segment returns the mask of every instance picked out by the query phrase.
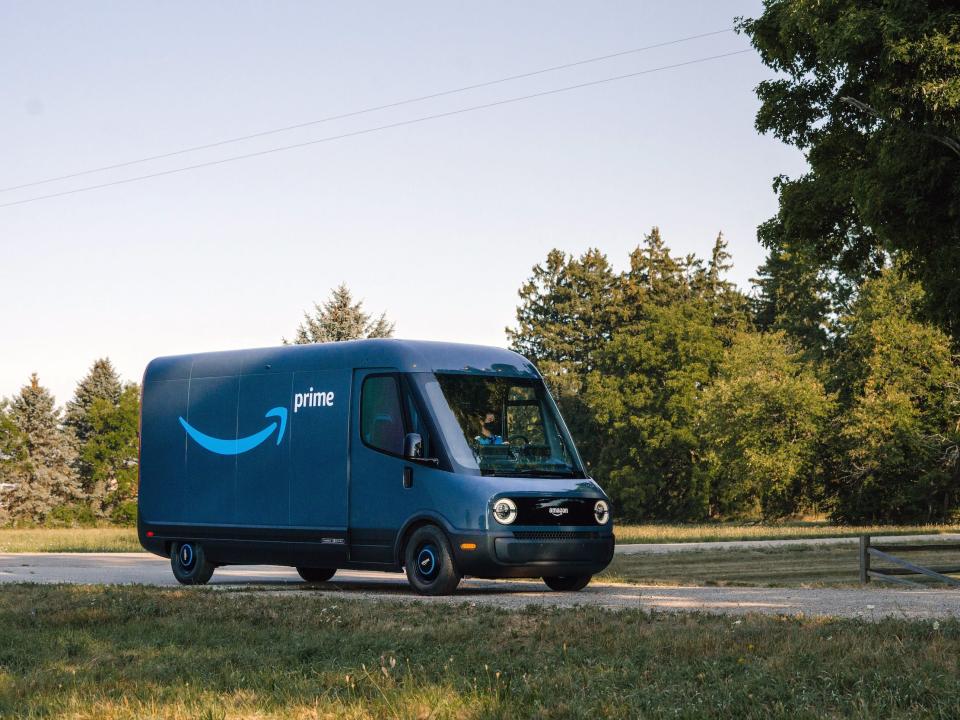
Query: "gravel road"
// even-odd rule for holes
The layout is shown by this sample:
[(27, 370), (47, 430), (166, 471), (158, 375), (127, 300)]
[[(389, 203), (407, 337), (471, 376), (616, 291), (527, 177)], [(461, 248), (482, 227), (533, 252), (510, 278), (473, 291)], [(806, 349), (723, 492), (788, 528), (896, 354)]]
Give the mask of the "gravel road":
[[(331, 582), (307, 587), (291, 568), (271, 566), (231, 566), (216, 570), (209, 588), (223, 590), (320, 593), (327, 597), (451, 603), (469, 602), (514, 609), (533, 604), (565, 607), (591, 605), (612, 609), (636, 608), (672, 612), (695, 611), (724, 614), (754, 613), (848, 617), (875, 620), (887, 617), (926, 618), (960, 618), (960, 590), (938, 589), (910, 590), (877, 587), (846, 589), (674, 587), (594, 583), (579, 593), (552, 593), (541, 582), (465, 580), (453, 597), (425, 598), (412, 593), (403, 575), (387, 573), (340, 571)], [(0, 553), (0, 583), (9, 582), (176, 585), (167, 560), (142, 553)]]

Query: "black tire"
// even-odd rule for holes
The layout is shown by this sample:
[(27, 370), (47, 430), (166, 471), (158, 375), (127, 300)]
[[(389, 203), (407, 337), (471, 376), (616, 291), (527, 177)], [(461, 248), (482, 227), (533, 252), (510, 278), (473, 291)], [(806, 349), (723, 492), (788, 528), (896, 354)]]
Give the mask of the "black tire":
[(206, 584), (210, 579), (216, 567), (207, 560), (202, 547), (198, 544), (190, 542), (178, 542), (171, 545), (171, 565), (174, 576), (183, 585), (199, 585)]
[(297, 566), (296, 570), (303, 580), (309, 583), (318, 583), (330, 580), (336, 572), (336, 568), (324, 568), (302, 567)]
[(404, 562), (409, 583), (420, 594), (433, 596), (453, 594), (461, 579), (461, 575), (457, 570), (449, 542), (444, 532), (436, 526), (426, 525), (416, 529), (410, 537), (405, 547)]
[(579, 591), (586, 587), (592, 579), (592, 575), (579, 575), (577, 576), (563, 576), (543, 577), (544, 581), (549, 588), (558, 592), (570, 592)]

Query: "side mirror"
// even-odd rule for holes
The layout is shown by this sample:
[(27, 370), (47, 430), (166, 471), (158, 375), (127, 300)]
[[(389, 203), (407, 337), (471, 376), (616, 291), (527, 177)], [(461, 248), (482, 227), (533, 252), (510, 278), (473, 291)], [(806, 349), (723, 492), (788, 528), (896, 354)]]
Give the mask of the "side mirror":
[(407, 433), (404, 439), (403, 448), (403, 457), (410, 459), (421, 459), (423, 452), (421, 435), (417, 433)]

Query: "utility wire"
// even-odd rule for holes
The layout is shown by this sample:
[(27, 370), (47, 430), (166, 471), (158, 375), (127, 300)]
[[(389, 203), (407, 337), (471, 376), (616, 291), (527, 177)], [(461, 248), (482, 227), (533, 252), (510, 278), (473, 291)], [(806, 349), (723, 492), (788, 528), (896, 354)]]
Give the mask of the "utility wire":
[(516, 103), (528, 100), (641, 76), (661, 71), (702, 63), (752, 52), (749, 48), (700, 58), (621, 75), (609, 77), (554, 89), (439, 113), (303, 142), (163, 171), (74, 189), (2, 204), (0, 208), (8, 207), (155, 178), (223, 164), (362, 135), (485, 109)]
[(325, 117), (310, 121), (235, 137), (160, 154), (48, 178), (8, 187), (0, 188), (0, 193), (27, 188), (86, 175), (130, 166), (262, 137), (378, 111), (389, 109), (521, 79), (643, 52), (654, 49), (731, 32), (732, 27), (721, 30), (713, 31), (568, 63), (421, 96)]

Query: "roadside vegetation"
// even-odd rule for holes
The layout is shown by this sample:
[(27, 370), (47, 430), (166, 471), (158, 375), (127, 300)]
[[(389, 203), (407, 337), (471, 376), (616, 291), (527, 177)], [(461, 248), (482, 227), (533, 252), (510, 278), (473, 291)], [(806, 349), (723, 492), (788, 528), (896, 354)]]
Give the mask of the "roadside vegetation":
[(923, 525), (839, 525), (824, 521), (799, 521), (771, 524), (710, 523), (706, 524), (648, 524), (614, 525), (617, 544), (648, 543), (671, 543), (819, 538), (854, 537), (862, 534), (881, 535), (903, 535), (960, 533), (960, 525), (927, 524)]
[(97, 528), (0, 528), (0, 553), (29, 552), (130, 552), (142, 551), (135, 528), (117, 527), (101, 527)]
[[(818, 587), (848, 586), (860, 588), (858, 548), (856, 544), (843, 545), (810, 545), (764, 548), (680, 551), (670, 553), (615, 555), (612, 564), (596, 579), (601, 582), (624, 582), (636, 584), (671, 585)], [(911, 552), (908, 560), (925, 566), (955, 564), (956, 554), (942, 551)], [(875, 559), (871, 563), (874, 570), (894, 566)], [(927, 585), (925, 578), (911, 575), (910, 580)], [(946, 586), (930, 580), (930, 585), (941, 589)], [(885, 582), (876, 582), (877, 587), (891, 587)]]
[(292, 597), (218, 591), (16, 585), (0, 592), (0, 716), (99, 718), (349, 717), (450, 718), (743, 717), (951, 718), (960, 700), (960, 622), (883, 621), (875, 625), (850, 620), (653, 614), (632, 610), (613, 612), (597, 608), (564, 609), (532, 607), (519, 611), (461, 605), (328, 600), (317, 594)]
[[(960, 525), (836, 526), (823, 520), (770, 525), (749, 525), (720, 523), (697, 525), (636, 525), (616, 526), (615, 532), (618, 544), (649, 543), (671, 543), (840, 537), (850, 537), (865, 533), (876, 535), (896, 535), (960, 533)], [(99, 527), (49, 528), (44, 527), (22, 528), (0, 528), (0, 553), (25, 552), (137, 552), (142, 550), (134, 527)]]

